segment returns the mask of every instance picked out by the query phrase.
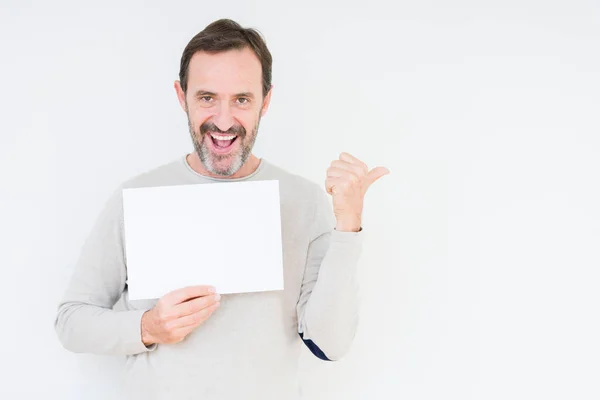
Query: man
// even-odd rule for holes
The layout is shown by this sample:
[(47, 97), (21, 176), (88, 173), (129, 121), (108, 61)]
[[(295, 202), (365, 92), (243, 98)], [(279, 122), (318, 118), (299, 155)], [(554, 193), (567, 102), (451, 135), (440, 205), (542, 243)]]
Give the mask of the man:
[[(271, 55), (259, 33), (229, 20), (218, 20), (209, 25), (189, 42), (182, 55), (179, 80), (174, 83), (177, 97), (187, 116), (195, 152), (125, 182), (110, 198), (85, 243), (69, 285), (58, 309), (55, 326), (63, 346), (71, 351), (126, 356), (125, 381), (129, 398), (158, 399), (292, 399), (299, 396), (296, 375), (296, 365), (301, 347), (305, 346), (316, 356), (324, 360), (337, 360), (347, 353), (355, 334), (358, 312), (356, 271), (362, 237), (361, 218), (364, 194), (370, 184), (388, 172), (384, 167), (369, 171), (364, 163), (345, 152), (329, 166), (325, 186), (333, 201), (333, 213), (326, 193), (318, 185), (283, 170), (251, 154), (261, 118), (266, 112), (271, 98)], [(280, 187), (284, 272), (284, 291), (218, 295), (210, 285), (183, 287), (159, 299), (129, 301), (123, 227), (122, 188), (139, 187), (278, 179)], [(216, 204), (205, 212), (225, 212)], [(198, 263), (202, 262), (202, 243), (198, 243)], [(233, 252), (237, 243), (227, 243)]]

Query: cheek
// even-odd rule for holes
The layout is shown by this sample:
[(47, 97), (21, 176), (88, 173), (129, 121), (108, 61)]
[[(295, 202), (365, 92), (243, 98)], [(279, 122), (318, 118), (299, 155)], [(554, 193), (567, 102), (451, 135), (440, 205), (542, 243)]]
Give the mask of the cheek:
[(200, 134), (200, 126), (204, 123), (210, 119), (210, 114), (208, 114), (202, 110), (197, 110), (188, 114), (188, 118), (193, 128), (196, 133)]
[(253, 110), (252, 112), (249, 112), (243, 115), (244, 116), (239, 116), (238, 120), (243, 126), (246, 130), (248, 134), (252, 134), (255, 129), (257, 124), (259, 120), (260, 114), (257, 112)]
[(254, 123), (253, 119), (251, 115), (245, 115), (241, 113), (238, 113), (233, 115), (233, 121), (234, 125), (242, 126), (246, 131), (247, 134), (250, 134), (253, 130), (254, 126), (253, 123)]

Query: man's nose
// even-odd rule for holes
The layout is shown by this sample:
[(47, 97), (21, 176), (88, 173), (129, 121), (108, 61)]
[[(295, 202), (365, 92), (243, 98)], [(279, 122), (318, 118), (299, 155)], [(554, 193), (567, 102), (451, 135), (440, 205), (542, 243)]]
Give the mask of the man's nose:
[(234, 125), (233, 116), (230, 107), (225, 101), (219, 105), (216, 115), (214, 117), (214, 123), (220, 130), (224, 132), (230, 129)]

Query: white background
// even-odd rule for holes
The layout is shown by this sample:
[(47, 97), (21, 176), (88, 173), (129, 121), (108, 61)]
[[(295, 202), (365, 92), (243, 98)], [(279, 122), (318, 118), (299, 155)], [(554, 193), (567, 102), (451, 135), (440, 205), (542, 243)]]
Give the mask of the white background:
[(0, 263), (1, 267), (0, 392), (1, 399), (114, 399), (121, 359), (69, 353), (61, 347), (52, 329), (56, 308), (88, 230), (112, 190), (122, 181), (192, 150), (184, 114), (179, 108), (172, 85), (177, 76), (181, 52), (191, 37), (216, 18), (229, 17), (262, 31), (274, 57), (272, 106), (261, 124), (256, 154), (319, 183), (330, 161), (342, 151), (352, 152), (372, 166), (385, 165), (393, 172), (374, 185), (367, 196), (364, 223), (367, 234), (361, 268), (363, 306), (360, 330), (351, 353), (339, 363), (321, 363), (306, 351), (301, 358), (303, 379), (309, 399), (599, 399), (600, 322), (599, 318), (600, 208), (600, 5), (593, 1), (426, 1), (334, 3), (234, 2), (93, 2), (57, 1), (36, 3), (2, 0), (0, 11)]

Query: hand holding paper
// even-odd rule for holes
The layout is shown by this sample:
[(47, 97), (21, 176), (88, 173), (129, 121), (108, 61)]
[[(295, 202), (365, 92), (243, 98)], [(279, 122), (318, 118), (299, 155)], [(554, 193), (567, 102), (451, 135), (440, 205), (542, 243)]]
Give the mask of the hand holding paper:
[(142, 317), (142, 341), (147, 346), (155, 343), (162, 344), (178, 343), (196, 328), (208, 319), (219, 306), (220, 295), (215, 293), (215, 289), (209, 286), (194, 286), (176, 290), (160, 298), (153, 309), (145, 313)]

